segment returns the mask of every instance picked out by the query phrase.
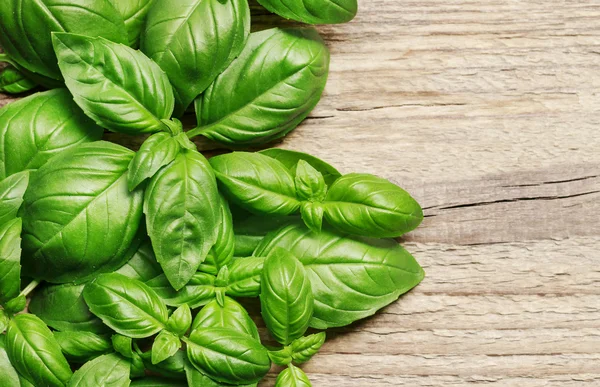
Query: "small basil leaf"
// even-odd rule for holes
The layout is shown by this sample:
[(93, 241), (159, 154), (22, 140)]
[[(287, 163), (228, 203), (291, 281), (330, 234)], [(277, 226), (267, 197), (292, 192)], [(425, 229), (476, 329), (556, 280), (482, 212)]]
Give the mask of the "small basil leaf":
[(104, 131), (90, 120), (73, 101), (67, 89), (56, 89), (40, 93), (37, 93), (9, 104), (0, 109), (0, 179), (25, 170), (39, 168), (55, 155), (70, 149), (79, 144), (99, 140)]
[(206, 89), (219, 73), (225, 70), (243, 49), (250, 31), (250, 11), (247, 1), (241, 0), (222, 1), (218, 0), (180, 0), (175, 8), (170, 0), (156, 0), (149, 13), (143, 37), (141, 49), (167, 73), (174, 89), (178, 107), (177, 112), (182, 113), (198, 95)]
[(373, 315), (376, 311), (389, 304), (418, 284), (424, 277), (424, 272), (414, 258), (395, 241), (391, 239), (372, 239), (339, 234), (326, 230), (316, 234), (302, 225), (290, 225), (266, 237), (254, 254), (265, 256), (277, 247), (285, 248), (297, 257), (304, 265), (310, 280), (315, 301), (314, 314), (310, 324), (312, 328), (323, 329), (348, 325), (357, 320)]
[(20, 387), (36, 387), (36, 386), (32, 384), (26, 379), (23, 376), (19, 375)]
[(162, 275), (162, 270), (156, 259), (149, 239), (146, 239), (139, 247), (129, 261), (128, 261), (120, 268), (116, 272), (124, 275), (130, 278), (138, 280), (142, 282), (147, 282), (156, 277)]
[(146, 20), (147, 15), (151, 7), (155, 1), (153, 0), (108, 0), (116, 9), (119, 12), (123, 19), (128, 38), (128, 45), (134, 48), (138, 48), (141, 33)]
[(167, 328), (173, 333), (179, 336), (182, 336), (189, 330), (192, 323), (192, 317), (190, 308), (186, 303), (175, 310), (169, 318), (167, 324)]
[[(145, 378), (134, 380), (130, 385), (130, 387), (188, 387), (188, 384), (184, 382), (176, 382), (172, 380), (162, 378), (154, 377), (143, 377)], [(204, 385), (198, 384), (198, 386), (204, 387)]]
[(0, 309), (0, 335), (5, 331), (10, 321), (10, 317), (4, 309)]
[(312, 230), (316, 232), (320, 232), (322, 228), (323, 219), (324, 215), (324, 209), (322, 204), (318, 202), (303, 202), (300, 210), (302, 219), (307, 226)]
[(285, 347), (279, 350), (273, 350), (269, 351), (269, 356), (272, 362), (276, 364), (281, 366), (285, 366), (291, 363), (293, 359), (292, 358), (292, 351), (289, 346), (285, 346)]
[(219, 270), (215, 282), (215, 286), (220, 287), (226, 287), (229, 281), (229, 269), (226, 265)]
[(178, 291), (173, 288), (165, 275), (163, 274), (145, 283), (168, 305), (177, 307), (188, 303), (190, 308), (194, 309), (207, 303), (215, 297), (214, 276), (205, 273), (197, 272), (192, 277), (188, 283)]
[(74, 331), (72, 332), (52, 332), (63, 353), (69, 361), (77, 363), (84, 363), (108, 352), (112, 350), (112, 344), (107, 335), (98, 335), (94, 333), (81, 331)]
[(185, 351), (178, 351), (174, 355), (155, 365), (151, 363), (152, 351), (143, 352), (139, 351), (136, 353), (142, 358), (146, 368), (150, 371), (170, 379), (175, 379), (180, 380), (185, 379), (185, 366), (189, 364)]
[(260, 339), (256, 325), (247, 312), (238, 302), (226, 296), (222, 306), (215, 299), (206, 305), (199, 311), (194, 320), (192, 326), (192, 330), (197, 330), (201, 328), (217, 327), (218, 328), (228, 328), (249, 335), (257, 340)]
[(163, 361), (168, 358), (172, 357), (181, 347), (181, 342), (178, 335), (165, 330), (159, 333), (156, 337), (152, 347), (152, 355), (151, 362), (155, 365)]
[(302, 0), (298, 1), (286, 0), (259, 0), (259, 3), (268, 10), (285, 18), (311, 24), (331, 24), (348, 22), (354, 18), (357, 12), (358, 6), (357, 0)]
[(21, 314), (16, 316), (10, 321), (6, 335), (6, 351), (12, 364), (23, 377), (36, 386), (65, 386), (73, 374), (70, 367), (52, 333), (39, 317), (28, 314)]
[(234, 254), (234, 238), (232, 216), (229, 206), (225, 198), (220, 195), (219, 205), (221, 221), (218, 232), (218, 237), (208, 254), (205, 261), (200, 265), (199, 270), (210, 274), (216, 275), (220, 269), (229, 264)]
[[(185, 369), (186, 372), (187, 382), (189, 386), (214, 387), (232, 387), (233, 385), (225, 383), (218, 382), (212, 379), (201, 372), (192, 366), (188, 364)], [(253, 384), (236, 385), (239, 387), (257, 387), (257, 383), (251, 383)]]
[(326, 338), (325, 332), (318, 332), (320, 333), (312, 334), (307, 336), (301, 337), (293, 341), (289, 346), (292, 352), (292, 357), (294, 361), (299, 364), (307, 361), (318, 352), (321, 347), (324, 343)]
[(86, 363), (78, 370), (74, 373), (72, 378), (67, 385), (70, 387), (126, 387), (130, 386), (130, 366), (128, 362), (117, 354), (107, 354), (96, 358)]
[(297, 217), (291, 216), (282, 216), (278, 217), (253, 215), (239, 221), (234, 221), (234, 256), (240, 257), (251, 256), (256, 248), (268, 233), (293, 223), (298, 223)]
[(328, 223), (341, 231), (357, 235), (380, 238), (391, 237), (397, 237), (416, 228), (423, 219), (423, 212), (419, 204), (405, 191), (396, 185), (382, 178), (367, 174), (358, 174), (352, 173), (339, 178), (331, 187), (323, 204), (324, 216)]
[(210, 139), (231, 146), (253, 145), (262, 144), (283, 136), (296, 127), (309, 113), (319, 101), (327, 79), (329, 63), (329, 52), (315, 29), (274, 29), (252, 33), (242, 53), (208, 88), (196, 101), (196, 110), (199, 128), (194, 131)]
[(17, 372), (11, 363), (8, 357), (6, 350), (6, 342), (5, 335), (0, 334), (0, 385), (7, 387), (21, 387), (21, 386)]
[(67, 86), (73, 95), (75, 102), (83, 109), (85, 113), (101, 126), (115, 132), (130, 134), (148, 133), (166, 130), (166, 125), (160, 120), (170, 118), (174, 104), (172, 89), (164, 72), (154, 63), (140, 52), (123, 45), (100, 38), (91, 38), (80, 35), (61, 33), (55, 33), (52, 38), (59, 61), (59, 65)]
[(159, 171), (151, 180), (145, 194), (144, 209), (148, 231), (157, 259), (170, 283), (177, 291), (188, 283), (218, 238), (220, 216), (218, 206), (213, 205), (220, 200), (214, 174), (207, 160), (198, 151), (181, 150), (173, 162)]
[(142, 191), (128, 192), (126, 174), (133, 152), (121, 146), (102, 141), (80, 145), (55, 157), (33, 174), (24, 198), (23, 210), (23, 267), (27, 275), (53, 282), (84, 282), (102, 272), (109, 272), (121, 266), (128, 258), (129, 249), (134, 241), (142, 219)]
[(19, 209), (23, 202), (23, 197), (29, 182), (29, 171), (24, 171), (12, 175), (0, 181), (0, 225), (4, 224), (16, 218)]
[(226, 294), (235, 297), (256, 297), (260, 294), (261, 282), (261, 274), (263, 270), (263, 266), (265, 259), (264, 257), (251, 257), (247, 258), (241, 258), (235, 259), (229, 267), (229, 281), (226, 290)]
[(283, 248), (273, 248), (265, 261), (261, 279), (261, 291), (260, 296), (262, 316), (269, 331), (278, 342), (285, 345), (302, 336), (307, 329), (312, 316), (314, 304), (310, 281), (301, 262)]
[(22, 219), (16, 218), (0, 225), (0, 304), (3, 304), (19, 295), (21, 282), (20, 277), (21, 268), (20, 264), (21, 256), (21, 241)]
[(94, 314), (102, 319), (104, 323), (120, 334), (134, 338), (141, 338), (148, 337), (164, 329), (168, 318), (168, 313), (165, 305), (156, 293), (142, 282), (128, 278), (120, 274), (113, 273), (101, 275), (91, 282), (87, 284), (84, 290), (84, 298), (90, 309)]
[(322, 201), (325, 197), (327, 189), (323, 175), (307, 162), (303, 160), (299, 160), (296, 169), (295, 180), (296, 191), (297, 195), (300, 200), (315, 201)]
[(288, 215), (297, 211), (301, 203), (297, 200), (293, 178), (285, 166), (276, 160), (258, 153), (234, 152), (210, 158), (210, 163), (214, 170), (222, 192), (231, 200), (247, 210), (257, 214), (282, 215)]
[(4, 306), (5, 311), (10, 314), (15, 314), (20, 312), (24, 310), (26, 306), (27, 300), (25, 295), (20, 295), (8, 301)]
[(128, 186), (130, 191), (133, 190), (146, 179), (150, 178), (156, 174), (160, 168), (172, 162), (178, 154), (180, 148), (179, 144), (170, 133), (161, 132), (152, 135), (144, 142), (130, 163), (128, 170)]
[(133, 348), (133, 338), (125, 336), (119, 334), (111, 335), (112, 348), (113, 347), (115, 351), (124, 357), (128, 359), (133, 359), (134, 355)]
[(269, 156), (281, 162), (295, 175), (296, 173), (296, 167), (301, 159), (305, 161), (322, 174), (323, 177), (327, 186), (331, 186), (336, 179), (342, 176), (339, 171), (324, 161), (313, 156), (305, 153), (289, 150), (277, 148), (271, 148), (260, 151), (259, 153)]
[(257, 340), (246, 334), (225, 328), (203, 328), (192, 332), (187, 342), (187, 351), (190, 362), (200, 371), (216, 381), (233, 384), (250, 383), (257, 382), (265, 376), (269, 370), (271, 365), (267, 350)]
[(275, 387), (311, 387), (312, 385), (310, 381), (306, 375), (301, 369), (290, 364), (287, 368), (280, 373), (277, 378), (275, 383)]
[(26, 77), (24, 74), (14, 67), (11, 66), (4, 69), (0, 74), (0, 92), (12, 94), (17, 94), (32, 90), (38, 85)]

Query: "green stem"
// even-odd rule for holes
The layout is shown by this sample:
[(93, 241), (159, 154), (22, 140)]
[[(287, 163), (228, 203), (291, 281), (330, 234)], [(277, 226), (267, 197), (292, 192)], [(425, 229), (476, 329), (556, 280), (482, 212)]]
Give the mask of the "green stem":
[(198, 127), (186, 132), (185, 132), (189, 139), (193, 139), (192, 141), (196, 146), (199, 151), (206, 151), (223, 150), (228, 149), (226, 146), (215, 141), (209, 139), (203, 136), (198, 136), (201, 132), (201, 128)]
[(203, 127), (198, 126), (186, 132), (186, 134), (190, 139), (198, 136), (203, 132), (204, 128), (205, 127)]
[(38, 280), (32, 280), (21, 292), (19, 295), (19, 296), (23, 296), (27, 297), (40, 283), (40, 281)]

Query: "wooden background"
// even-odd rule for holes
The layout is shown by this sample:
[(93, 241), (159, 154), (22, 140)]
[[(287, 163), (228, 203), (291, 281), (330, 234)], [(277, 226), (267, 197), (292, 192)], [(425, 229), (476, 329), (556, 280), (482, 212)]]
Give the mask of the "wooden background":
[[(333, 330), (321, 352), (303, 367), (315, 386), (339, 387), (430, 386), (600, 386), (600, 95), (600, 2), (565, 0), (359, 0), (360, 14), (350, 24), (319, 27), (332, 52), (330, 77), (323, 100), (306, 121), (279, 146), (311, 153), (332, 163), (344, 173), (354, 171), (374, 173), (390, 179), (409, 190), (424, 206), (426, 218), (421, 228), (405, 237), (405, 245), (427, 270), (425, 282), (374, 317), (343, 329)], [(266, 23), (273, 18), (258, 10), (257, 22)], [(263, 386), (273, 386), (274, 374)]]

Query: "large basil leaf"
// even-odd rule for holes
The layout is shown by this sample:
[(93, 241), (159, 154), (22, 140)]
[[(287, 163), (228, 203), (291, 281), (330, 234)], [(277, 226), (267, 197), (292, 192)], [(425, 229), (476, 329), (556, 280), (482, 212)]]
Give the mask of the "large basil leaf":
[(128, 278), (120, 274), (113, 273), (101, 275), (91, 282), (87, 284), (84, 290), (84, 298), (93, 314), (101, 318), (103, 322), (118, 333), (133, 338), (142, 338), (150, 336), (165, 328), (168, 317), (167, 308), (155, 292), (142, 282)]
[(21, 66), (31, 71), (53, 79), (60, 80), (61, 78), (51, 40), (51, 32), (67, 32), (83, 34), (94, 37), (100, 36), (116, 42), (126, 43), (127, 37), (122, 17), (112, 5), (106, 0), (97, 0), (84, 2), (71, 0), (40, 0), (34, 1), (12, 0), (2, 0), (0, 4), (0, 43), (7, 54)]
[(207, 160), (198, 152), (185, 149), (180, 152), (173, 162), (158, 172), (151, 180), (146, 190), (144, 202), (144, 210), (148, 232), (158, 261), (172, 286), (177, 290), (181, 289), (192, 277), (216, 241), (219, 234), (219, 223), (220, 219), (219, 208), (214, 204), (220, 201), (214, 174)]
[(283, 136), (296, 127), (309, 113), (319, 101), (327, 79), (329, 63), (329, 53), (322, 40), (314, 29), (282, 29), (276, 28), (251, 34), (246, 46), (238, 58), (212, 83), (201, 97), (196, 100), (196, 113), (198, 117), (198, 129), (188, 134), (192, 135), (201, 134), (210, 139), (232, 146), (262, 144)]
[(129, 167), (128, 178), (128, 186), (130, 190), (134, 189), (146, 179), (153, 176), (164, 166), (172, 162), (178, 154), (180, 147), (178, 141), (169, 133), (161, 132), (152, 135), (144, 142), (132, 160)]
[(302, 336), (308, 328), (313, 312), (314, 302), (309, 279), (302, 264), (291, 254), (282, 248), (277, 247), (272, 249), (264, 263), (264, 268), (262, 272), (260, 302), (261, 300), (261, 313), (269, 331), (278, 342), (285, 345)]
[(217, 240), (210, 250), (204, 262), (200, 265), (199, 269), (204, 272), (216, 275), (222, 267), (228, 265), (232, 258), (234, 253), (234, 239), (232, 215), (227, 201), (224, 197), (220, 196), (219, 206), (221, 222), (218, 232)]
[(17, 94), (32, 90), (38, 85), (29, 79), (20, 71), (14, 67), (11, 66), (4, 69), (0, 74), (0, 92), (12, 94)]
[(215, 297), (215, 276), (206, 273), (196, 272), (184, 287), (179, 290), (174, 290), (166, 276), (162, 274), (146, 282), (149, 287), (156, 292), (165, 303), (170, 306), (179, 306), (187, 304), (193, 309), (206, 304)]
[(65, 386), (67, 382), (72, 376), (72, 372), (59, 346), (48, 327), (36, 316), (29, 314), (21, 314), (14, 317), (9, 324), (6, 335), (6, 351), (12, 364), (23, 377), (36, 386)]
[(7, 105), (0, 110), (0, 179), (25, 170), (39, 168), (55, 155), (82, 143), (99, 140), (102, 136), (103, 130), (92, 122), (73, 101), (71, 96), (66, 89), (58, 89), (40, 93), (38, 93)]
[(142, 191), (128, 192), (126, 174), (133, 152), (121, 146), (106, 142), (96, 142), (80, 145), (71, 151), (61, 153), (33, 174), (24, 198), (23, 211), (23, 267), (28, 275), (51, 282), (84, 281), (101, 272), (114, 270), (128, 259), (127, 252), (138, 230), (142, 216)]
[(103, 333), (109, 329), (101, 321), (91, 313), (83, 298), (83, 290), (85, 285), (62, 284), (60, 285), (47, 285), (38, 291), (34, 292), (29, 305), (29, 311), (39, 317), (49, 326), (60, 331), (84, 331), (96, 333)]
[(247, 312), (239, 303), (229, 297), (225, 297), (222, 307), (215, 299), (203, 307), (195, 317), (192, 326), (192, 331), (198, 330), (202, 328), (215, 327), (226, 328), (234, 330), (238, 332), (244, 333), (258, 340), (260, 339), (258, 330), (256, 325)]
[(397, 237), (416, 228), (423, 219), (423, 212), (419, 204), (403, 189), (385, 179), (373, 175), (351, 173), (336, 180), (329, 190), (323, 206), (325, 220), (340, 231), (353, 234), (380, 238), (391, 237)]
[(130, 377), (130, 363), (116, 354), (107, 354), (96, 358), (86, 363), (78, 370), (74, 373), (72, 378), (67, 385), (70, 387), (129, 387), (131, 382)]
[(250, 13), (248, 2), (244, 0), (179, 0), (176, 7), (170, 0), (156, 0), (149, 13), (143, 37), (141, 49), (166, 72), (174, 88), (178, 113), (182, 113), (198, 95), (202, 93), (210, 84), (242, 51), (250, 31)]
[(258, 0), (259, 3), (268, 10), (285, 18), (312, 24), (327, 24), (344, 23), (353, 19), (357, 13), (358, 5), (357, 0)]
[(147, 15), (155, 0), (109, 0), (121, 15), (124, 20), (125, 27), (127, 31), (129, 47), (138, 48), (141, 33), (145, 23)]
[(6, 351), (6, 340), (4, 335), (0, 334), (0, 385), (4, 387), (21, 387), (19, 380), (19, 376), (16, 371), (12, 364), (11, 364)]
[(217, 381), (233, 384), (252, 383), (257, 382), (265, 376), (269, 370), (271, 365), (267, 350), (263, 347), (261, 343), (249, 335), (225, 328), (204, 328), (193, 331), (187, 341), (187, 351), (190, 362), (204, 374)]
[(20, 289), (20, 276), (21, 268), (20, 264), (21, 254), (21, 239), (22, 219), (16, 218), (0, 225), (0, 304), (3, 304), (19, 295)]
[(260, 294), (261, 282), (261, 276), (265, 259), (264, 257), (251, 257), (247, 258), (236, 258), (229, 267), (229, 277), (227, 282), (226, 293), (231, 296), (238, 297), (256, 297)]
[(247, 210), (257, 214), (286, 215), (296, 212), (301, 205), (296, 196), (294, 181), (292, 176), (285, 166), (276, 160), (258, 153), (240, 152), (234, 152), (210, 158), (210, 163), (214, 170), (222, 191), (229, 199)]
[[(233, 385), (225, 383), (218, 382), (212, 379), (198, 370), (192, 366), (188, 364), (185, 369), (187, 380), (187, 385), (190, 386), (213, 387), (232, 387)], [(239, 387), (257, 387), (257, 383), (251, 383), (253, 384), (236, 385)]]
[(340, 234), (326, 230), (316, 233), (311, 231), (302, 225), (291, 225), (268, 236), (256, 250), (255, 255), (266, 256), (277, 247), (285, 248), (297, 257), (304, 265), (311, 282), (315, 303), (311, 327), (319, 329), (343, 326), (372, 315), (378, 310), (394, 301), (402, 294), (416, 286), (424, 277), (424, 272), (414, 258), (393, 239), (373, 239)]
[(312, 385), (306, 374), (299, 368), (294, 366), (290, 364), (287, 368), (282, 371), (278, 376), (275, 383), (275, 387), (311, 387)]
[(1, 225), (10, 221), (16, 217), (19, 209), (23, 202), (23, 197), (29, 182), (29, 171), (23, 171), (10, 176), (0, 181), (0, 225)]
[(326, 184), (329, 186), (338, 178), (342, 176), (336, 169), (327, 163), (311, 155), (305, 153), (289, 150), (277, 148), (271, 148), (260, 151), (259, 153), (269, 156), (279, 161), (287, 167), (295, 176), (296, 172), (296, 166), (300, 160), (304, 160), (323, 175)]
[(124, 275), (130, 278), (138, 280), (142, 282), (147, 282), (163, 274), (162, 270), (156, 259), (149, 239), (148, 239), (142, 243), (132, 257), (120, 268), (116, 272)]
[[(130, 387), (188, 387), (188, 384), (184, 382), (177, 382), (172, 380), (155, 377), (143, 377), (145, 378), (134, 380), (130, 385)], [(196, 385), (204, 387), (204, 386), (200, 384)]]
[(234, 256), (243, 257), (252, 255), (256, 248), (268, 233), (293, 223), (297, 223), (299, 219), (293, 216), (262, 216), (254, 215), (239, 221), (234, 221), (234, 246), (235, 244)]
[(326, 338), (325, 332), (319, 332), (319, 333), (301, 337), (293, 341), (290, 345), (291, 350), (292, 354), (292, 359), (297, 363), (302, 363), (306, 362), (316, 354), (324, 343)]
[(92, 359), (111, 351), (113, 347), (111, 342), (108, 336), (95, 334), (96, 333), (81, 331), (71, 331), (69, 332), (54, 332), (53, 334), (66, 358), (70, 361), (78, 363), (84, 363)]
[(93, 119), (101, 126), (116, 132), (134, 134), (169, 130), (167, 124), (162, 121), (168, 119), (173, 111), (174, 101), (172, 90), (167, 77), (159, 67), (139, 51), (101, 38), (91, 38), (80, 35), (62, 33), (53, 35), (54, 46), (59, 60), (59, 65), (67, 86), (73, 95), (76, 103)]

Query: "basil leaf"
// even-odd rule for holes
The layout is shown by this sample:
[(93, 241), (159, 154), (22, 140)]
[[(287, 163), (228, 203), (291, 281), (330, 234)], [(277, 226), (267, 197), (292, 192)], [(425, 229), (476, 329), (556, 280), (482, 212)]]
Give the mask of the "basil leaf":
[(103, 130), (86, 117), (73, 101), (71, 96), (66, 89), (57, 89), (35, 94), (11, 103), (0, 109), (0, 179), (25, 170), (39, 168), (55, 155), (82, 143), (99, 140), (103, 134)]
[(4, 306), (4, 310), (9, 314), (16, 314), (22, 311), (26, 308), (27, 300), (26, 296), (24, 295), (18, 295), (18, 296), (8, 301)]
[(56, 56), (53, 50), (51, 36), (51, 32), (69, 32), (102, 37), (117, 42), (126, 42), (126, 33), (122, 18), (111, 4), (107, 0), (88, 1), (84, 3), (77, 1), (50, 0), (30, 1), (24, 2), (20, 0), (2, 0), (0, 4), (0, 43), (5, 52), (16, 62), (21, 66), (32, 72), (57, 80), (61, 79)]
[(133, 342), (133, 338), (125, 336), (118, 334), (116, 334), (111, 336), (112, 345), (115, 351), (124, 357), (128, 359), (134, 359)]
[(217, 240), (210, 250), (204, 262), (200, 265), (199, 270), (215, 275), (219, 272), (219, 270), (230, 263), (234, 253), (234, 239), (232, 215), (226, 200), (222, 195), (220, 195), (219, 206), (221, 222), (218, 231)]
[(168, 318), (167, 308), (155, 292), (142, 282), (128, 278), (120, 274), (113, 273), (101, 275), (91, 282), (87, 284), (84, 290), (84, 298), (90, 309), (94, 314), (101, 318), (104, 323), (120, 334), (134, 338), (141, 338), (148, 337), (164, 329)]
[(285, 135), (296, 127), (309, 113), (319, 101), (327, 79), (329, 63), (329, 53), (322, 40), (314, 29), (273, 29), (252, 33), (242, 53), (208, 88), (196, 101), (196, 113), (198, 117), (198, 129), (189, 134), (201, 134), (210, 139), (231, 146), (254, 145), (263, 144)]
[(108, 327), (105, 326), (100, 319), (96, 318), (90, 311), (83, 298), (82, 293), (85, 285), (61, 284), (63, 285), (47, 285), (34, 293), (29, 304), (29, 311), (39, 317), (49, 326), (60, 331), (84, 331), (96, 333), (103, 333), (108, 331)]
[(269, 156), (279, 161), (287, 167), (295, 176), (296, 172), (296, 167), (301, 159), (305, 161), (322, 174), (323, 177), (327, 186), (331, 186), (336, 179), (342, 176), (336, 169), (327, 163), (311, 155), (305, 153), (289, 150), (277, 148), (271, 148), (260, 151), (259, 153)]
[(151, 362), (155, 365), (163, 361), (168, 358), (172, 357), (181, 347), (181, 341), (177, 335), (166, 330), (162, 330), (156, 337), (152, 347), (152, 355)]
[(258, 0), (261, 5), (271, 12), (275, 13), (285, 18), (311, 24), (331, 24), (348, 22), (354, 18), (357, 12), (358, 6), (357, 0), (303, 0), (299, 1), (285, 0)]
[(307, 201), (302, 203), (300, 211), (302, 219), (307, 226), (312, 230), (316, 232), (320, 232), (322, 228), (323, 219), (324, 215), (324, 208), (322, 204), (318, 202)]
[(279, 216), (281, 217), (253, 215), (240, 221), (234, 221), (234, 256), (243, 257), (252, 255), (256, 248), (268, 233), (293, 223), (297, 223), (299, 218), (292, 216)]
[(184, 367), (189, 364), (186, 353), (183, 351), (176, 352), (174, 356), (172, 356), (161, 362), (155, 365), (151, 363), (152, 351), (143, 352), (139, 351), (136, 353), (143, 359), (146, 369), (160, 375), (172, 380), (174, 379), (181, 380), (186, 378)]
[(84, 281), (101, 272), (110, 271), (119, 267), (129, 258), (127, 254), (139, 228), (142, 215), (142, 192), (128, 192), (126, 178), (127, 167), (133, 156), (133, 152), (121, 146), (101, 141), (81, 145), (52, 159), (33, 175), (24, 198), (23, 211), (23, 267), (29, 276), (46, 280), (50, 282)]
[(222, 307), (215, 299), (206, 305), (199, 311), (194, 320), (192, 326), (192, 332), (201, 328), (211, 328), (209, 327), (225, 328), (246, 334), (260, 341), (259, 333), (256, 325), (247, 312), (244, 307), (229, 297), (225, 297)]
[(327, 188), (322, 174), (313, 167), (307, 162), (303, 160), (299, 160), (296, 168), (295, 183), (297, 196), (300, 200), (311, 201), (322, 201), (325, 197)]
[(168, 320), (167, 325), (167, 329), (173, 333), (181, 337), (189, 330), (192, 323), (192, 317), (190, 308), (186, 303), (175, 310)]
[(279, 350), (269, 350), (269, 356), (272, 362), (277, 365), (282, 366), (286, 366), (292, 362), (292, 352), (290, 346), (286, 346)]
[(6, 342), (5, 335), (0, 334), (0, 385), (7, 387), (21, 387), (21, 386), (17, 372), (11, 363), (8, 357), (6, 350)]
[(290, 225), (268, 236), (257, 249), (255, 255), (266, 256), (277, 247), (282, 247), (288, 250), (302, 262), (310, 279), (315, 302), (313, 318), (310, 324), (312, 328), (323, 329), (348, 325), (355, 321), (372, 315), (378, 310), (394, 301), (402, 294), (416, 286), (424, 277), (424, 272), (414, 258), (395, 241), (390, 239), (373, 239), (339, 234), (326, 230), (314, 233), (302, 225)]
[(373, 175), (352, 173), (339, 178), (331, 187), (323, 204), (324, 216), (328, 223), (341, 231), (357, 235), (381, 238), (390, 237), (397, 237), (416, 228), (423, 219), (423, 212), (419, 204), (403, 189), (385, 179)]
[(38, 317), (28, 314), (21, 314), (14, 317), (9, 324), (6, 335), (6, 350), (11, 363), (23, 377), (36, 386), (65, 386), (67, 382), (72, 376), (72, 372), (58, 344), (45, 324)]
[(279, 374), (275, 382), (275, 387), (311, 387), (312, 385), (310, 381), (306, 375), (301, 369), (290, 364), (288, 367)]
[(207, 303), (215, 297), (215, 287), (214, 285), (215, 277), (205, 273), (197, 272), (192, 277), (188, 283), (178, 291), (173, 288), (167, 278), (164, 274), (158, 276), (151, 280), (146, 282), (146, 285), (150, 287), (167, 305), (177, 307), (188, 303), (190, 308), (194, 309)]
[(62, 352), (69, 361), (77, 363), (84, 363), (108, 352), (112, 351), (112, 344), (108, 337), (89, 332), (81, 331), (74, 331), (70, 332), (53, 332), (53, 334), (60, 347)]
[(169, 118), (173, 110), (174, 102), (172, 91), (167, 77), (158, 66), (140, 52), (128, 47), (100, 38), (91, 38), (80, 35), (61, 33), (53, 34), (54, 45), (59, 61), (59, 65), (67, 86), (73, 95), (75, 102), (83, 109), (85, 113), (101, 126), (115, 132), (130, 134), (148, 133), (168, 130), (166, 124), (161, 121)]
[(226, 293), (231, 296), (238, 297), (256, 297), (260, 294), (261, 282), (261, 276), (265, 259), (264, 257), (250, 257), (248, 258), (241, 258), (235, 259), (229, 267), (229, 278), (226, 290)]
[(155, 0), (108, 0), (115, 7), (122, 17), (124, 21), (125, 28), (127, 32), (128, 40), (128, 45), (134, 48), (138, 48), (141, 33), (146, 20), (147, 15)]
[(5, 309), (0, 309), (0, 332), (4, 332), (6, 329), (10, 321), (10, 317), (8, 311), (4, 310)]
[[(191, 386), (212, 387), (232, 387), (233, 385), (225, 383), (218, 382), (205, 375), (201, 372), (190, 365), (185, 368), (187, 379), (187, 385)], [(251, 383), (253, 384), (237, 385), (239, 387), (257, 387), (257, 383)]]
[(292, 359), (297, 363), (302, 363), (306, 362), (312, 358), (319, 350), (324, 343), (326, 338), (325, 332), (319, 332), (319, 333), (301, 337), (293, 341), (290, 345), (292, 353)]
[(285, 345), (302, 336), (308, 328), (313, 312), (314, 302), (309, 279), (301, 262), (283, 248), (277, 247), (271, 250), (264, 264), (261, 280), (261, 292), (260, 296), (262, 316), (269, 331), (278, 342)]
[(174, 89), (178, 107), (177, 112), (182, 113), (198, 95), (206, 89), (219, 73), (223, 72), (242, 50), (250, 33), (250, 10), (246, 0), (179, 0), (175, 8), (170, 0), (156, 0), (149, 13), (143, 37), (141, 49), (167, 73)]
[(86, 363), (78, 370), (74, 373), (72, 378), (67, 385), (70, 387), (129, 387), (131, 382), (130, 377), (130, 366), (127, 361), (116, 354), (106, 354)]
[(18, 211), (23, 201), (23, 197), (29, 182), (29, 171), (23, 171), (10, 176), (0, 181), (0, 224), (4, 224), (16, 218)]
[(132, 160), (129, 166), (128, 177), (128, 186), (131, 192), (133, 190), (146, 179), (153, 176), (164, 166), (172, 162), (178, 154), (180, 147), (176, 139), (169, 133), (161, 132), (152, 135), (144, 142)]
[[(185, 382), (175, 382), (172, 380), (164, 379), (156, 377), (146, 377), (144, 378), (135, 380), (131, 383), (130, 387), (189, 387)], [(198, 386), (204, 386), (199, 384)]]
[(3, 304), (19, 295), (21, 282), (20, 279), (21, 267), (20, 263), (21, 257), (21, 237), (22, 221), (19, 217), (0, 225), (0, 304)]
[(217, 381), (233, 384), (250, 383), (257, 382), (265, 376), (269, 370), (271, 365), (267, 350), (257, 340), (246, 334), (225, 328), (203, 328), (192, 332), (187, 342), (187, 349), (188, 357), (193, 366), (209, 377)]
[(187, 150), (182, 150), (172, 163), (159, 171), (151, 180), (145, 194), (144, 209), (148, 231), (158, 261), (172, 286), (177, 290), (183, 288), (190, 280), (216, 241), (219, 233), (219, 208), (213, 204), (219, 201), (218, 191), (215, 178), (208, 162), (199, 152)]
[(0, 92), (12, 94), (17, 94), (29, 91), (36, 87), (38, 85), (36, 83), (25, 77), (25, 75), (16, 68), (11, 66), (4, 69), (0, 74)]
[(161, 268), (157, 261), (149, 239), (146, 239), (139, 247), (131, 258), (120, 268), (116, 272), (124, 275), (132, 279), (138, 280), (142, 282), (147, 282), (158, 276), (162, 275), (163, 273)]
[(279, 162), (269, 157), (257, 153), (239, 152), (234, 152), (210, 158), (210, 163), (219, 182), (219, 186), (223, 193), (231, 200), (247, 210), (257, 214), (286, 215), (296, 212), (300, 206), (300, 202), (297, 200), (293, 178), (288, 170)]

